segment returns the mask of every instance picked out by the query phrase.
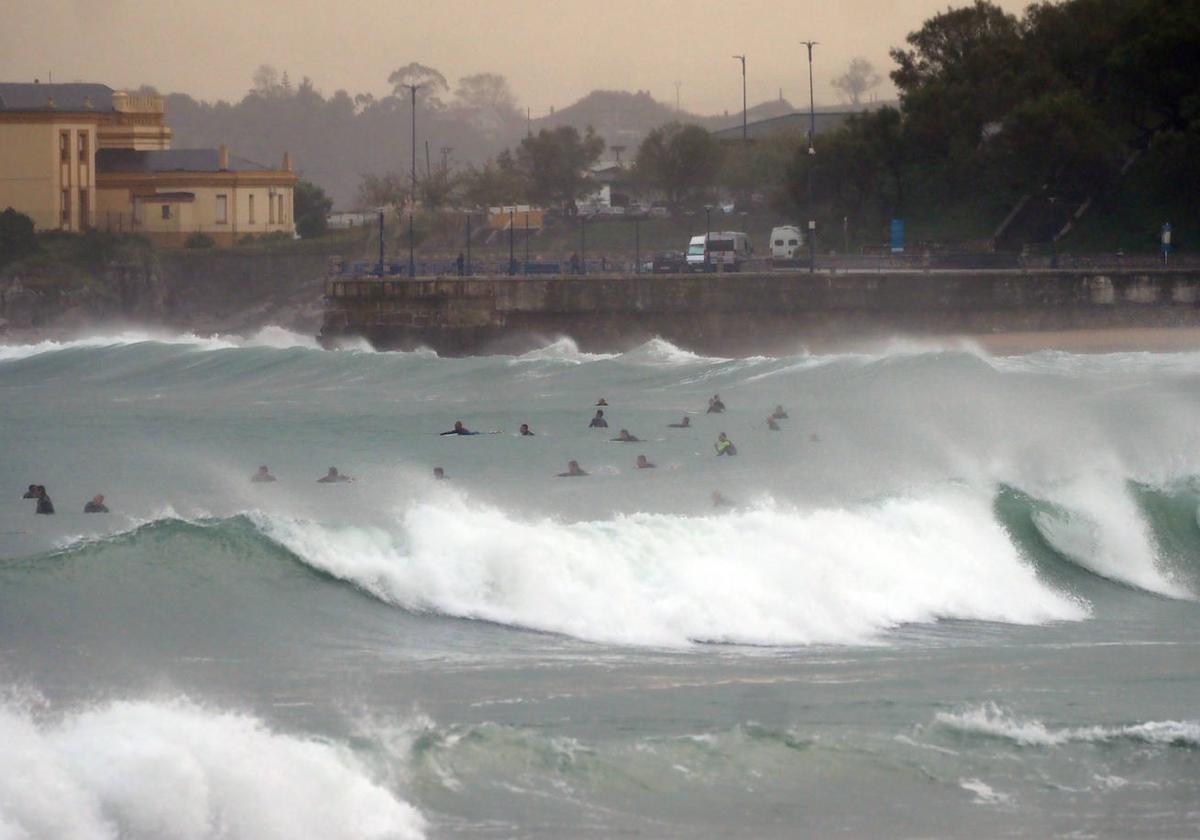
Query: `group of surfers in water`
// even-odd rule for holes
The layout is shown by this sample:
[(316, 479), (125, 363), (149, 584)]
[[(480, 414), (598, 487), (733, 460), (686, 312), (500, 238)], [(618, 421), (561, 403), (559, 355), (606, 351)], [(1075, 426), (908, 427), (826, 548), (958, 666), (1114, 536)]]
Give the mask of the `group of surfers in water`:
[[(49, 495), (45, 485), (35, 484), (30, 484), (22, 498), (36, 500), (35, 514), (53, 515), (56, 511), (52, 500)], [(103, 494), (96, 494), (91, 500), (84, 505), (83, 513), (110, 513), (109, 508), (104, 504), (105, 498)]]

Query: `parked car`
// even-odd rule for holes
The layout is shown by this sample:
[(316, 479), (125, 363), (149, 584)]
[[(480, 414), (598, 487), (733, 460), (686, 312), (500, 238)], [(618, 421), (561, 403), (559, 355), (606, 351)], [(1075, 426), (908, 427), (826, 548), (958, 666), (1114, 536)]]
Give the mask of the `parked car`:
[(651, 271), (657, 274), (668, 274), (681, 273), (687, 270), (687, 261), (685, 255), (678, 251), (669, 251), (656, 254), (652, 260)]
[(804, 242), (804, 237), (800, 228), (793, 225), (774, 227), (771, 233), (771, 256), (774, 261), (781, 262), (797, 259), (800, 255)]
[(722, 231), (708, 234), (707, 242), (704, 234), (691, 237), (686, 259), (688, 268), (693, 271), (740, 271), (742, 264), (752, 256), (752, 248), (749, 238), (744, 232)]

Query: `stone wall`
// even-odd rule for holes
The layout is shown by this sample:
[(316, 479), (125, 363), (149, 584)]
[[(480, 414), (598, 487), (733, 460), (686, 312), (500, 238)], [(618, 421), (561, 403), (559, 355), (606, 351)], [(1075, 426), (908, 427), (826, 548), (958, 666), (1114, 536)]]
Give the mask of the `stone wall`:
[(1112, 271), (1031, 271), (806, 273), (796, 272), (664, 276), (660, 275), (516, 278), (376, 279), (333, 279), (327, 282), (323, 339), (330, 343), (345, 335), (362, 335), (380, 349), (405, 349), (424, 344), (446, 355), (525, 348), (534, 340), (568, 334), (586, 351), (622, 350), (657, 335), (696, 351), (732, 355), (771, 352), (795, 347), (798, 342), (829, 342), (855, 337), (890, 334), (950, 334), (1099, 328), (1200, 326), (1200, 270)]

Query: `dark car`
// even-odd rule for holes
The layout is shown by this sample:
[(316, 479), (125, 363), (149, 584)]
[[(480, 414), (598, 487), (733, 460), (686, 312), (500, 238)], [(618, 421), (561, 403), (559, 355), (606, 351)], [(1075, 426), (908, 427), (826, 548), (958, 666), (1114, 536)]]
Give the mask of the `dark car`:
[(652, 262), (652, 272), (664, 274), (682, 273), (687, 270), (686, 257), (682, 252), (674, 251), (660, 253), (655, 255)]

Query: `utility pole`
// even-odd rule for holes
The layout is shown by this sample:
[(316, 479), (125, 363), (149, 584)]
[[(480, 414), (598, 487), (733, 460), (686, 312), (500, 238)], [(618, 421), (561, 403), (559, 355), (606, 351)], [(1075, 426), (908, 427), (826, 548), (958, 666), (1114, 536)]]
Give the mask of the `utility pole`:
[(747, 105), (746, 82), (746, 54), (731, 56), (735, 59), (741, 61), (743, 96), (743, 118), (742, 135), (743, 145), (747, 140)]
[(411, 93), (412, 125), (411, 187), (412, 191), (410, 204), (409, 225), (409, 245), (410, 254), (408, 275), (410, 279), (415, 278), (415, 243), (414, 226), (415, 206), (417, 190), (416, 161), (416, 92), (420, 85), (404, 85), (409, 88)]
[(674, 82), (676, 93), (676, 112), (678, 116), (681, 112), (681, 101), (680, 99), (681, 81), (676, 81)]
[(443, 172), (448, 172), (448, 161), (450, 153), (454, 150), (454, 147), (444, 146), (439, 149), (442, 157), (442, 168)]
[(430, 150), (429, 141), (425, 139), (424, 143), (425, 147), (425, 152), (427, 167), (427, 179), (431, 178), (432, 172), (431, 173)]
[(814, 41), (800, 42), (807, 47), (809, 71), (810, 91), (810, 114), (808, 184), (809, 224), (810, 273), (815, 273), (815, 241), (816, 225), (813, 192), (813, 168), (815, 164), (815, 149), (814, 145), (815, 129), (815, 114), (813, 76), (812, 49), (819, 43)]

